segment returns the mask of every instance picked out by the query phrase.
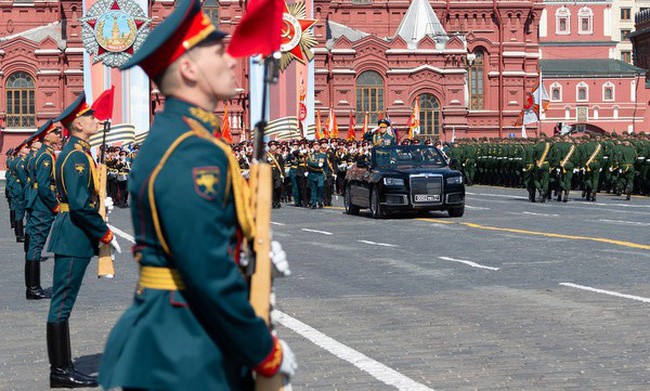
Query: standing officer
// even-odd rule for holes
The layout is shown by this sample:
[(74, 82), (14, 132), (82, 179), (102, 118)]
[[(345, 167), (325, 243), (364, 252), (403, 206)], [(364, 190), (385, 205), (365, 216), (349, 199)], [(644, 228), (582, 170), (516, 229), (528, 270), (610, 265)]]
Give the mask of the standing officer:
[(268, 144), (269, 149), (267, 152), (267, 160), (272, 169), (273, 187), (272, 208), (281, 208), (280, 198), (282, 193), (282, 187), (284, 179), (284, 161), (281, 155), (277, 151), (278, 142), (272, 139)]
[(90, 152), (89, 138), (98, 131), (99, 121), (94, 117), (94, 113), (85, 102), (84, 92), (54, 121), (59, 121), (72, 135), (56, 160), (55, 169), (56, 186), (59, 203), (58, 213), (53, 224), (48, 250), (55, 254), (55, 260), (53, 276), (53, 290), (47, 322), (47, 347), (51, 367), (50, 376), (50, 387), (55, 388), (97, 387), (98, 383), (95, 377), (85, 375), (77, 371), (72, 363), (68, 320), (80, 289), (85, 272), (91, 258), (98, 253), (98, 245), (110, 245), (119, 251), (119, 245), (98, 211), (99, 180), (95, 164)]
[(388, 119), (380, 119), (378, 122), (379, 129), (373, 134), (372, 139), (372, 144), (376, 146), (379, 145), (391, 145), (395, 144), (395, 137), (388, 130), (391, 124)]
[(157, 137), (147, 137), (130, 172), (129, 184), (135, 239), (134, 256), (140, 267), (140, 277), (132, 306), (124, 313), (109, 335), (100, 369), (100, 384), (107, 389), (119, 387), (154, 390), (238, 390), (242, 388), (240, 377), (246, 368), (254, 368), (259, 376), (271, 376), (280, 371), (290, 375), (295, 368), (295, 361), (286, 345), (273, 337), (262, 319), (256, 316), (249, 302), (246, 282), (235, 260), (239, 259), (241, 238), (253, 239), (253, 223), (246, 196), (248, 190), (228, 145), (212, 135), (219, 121), (213, 111), (219, 102), (230, 98), (236, 93), (235, 60), (225, 51), (224, 36), (201, 10), (200, 0), (180, 0), (171, 15), (154, 29), (138, 51), (121, 68), (126, 69), (139, 65), (153, 80), (165, 97), (165, 109), (156, 115), (150, 131)]
[(327, 169), (327, 156), (326, 152), (327, 146), (327, 140), (323, 138), (320, 142), (320, 149), (314, 147), (314, 151), (308, 155), (307, 160), (308, 169), (309, 177), (308, 175), (311, 191), (311, 209), (323, 208), (324, 185), (325, 173)]
[(40, 128), (34, 136), (43, 142), (34, 161), (33, 176), (33, 187), (35, 191), (33, 197), (30, 201), (31, 214), (28, 218), (28, 224), (32, 228), (25, 260), (26, 299), (31, 300), (50, 298), (51, 294), (43, 290), (40, 284), (40, 269), (41, 253), (58, 209), (58, 203), (56, 197), (56, 191), (53, 174), (55, 160), (53, 151), (61, 149), (61, 138), (59, 129), (54, 125), (52, 120), (49, 120)]
[(14, 197), (15, 201), (15, 217), (14, 215), (15, 221), (14, 225), (15, 229), (16, 241), (20, 243), (25, 243), (25, 236), (24, 223), (26, 202), (25, 197), (25, 189), (28, 184), (28, 179), (26, 169), (26, 158), (30, 151), (31, 136), (20, 145), (17, 158), (14, 160), (13, 167), (13, 171), (17, 179), (16, 182)]

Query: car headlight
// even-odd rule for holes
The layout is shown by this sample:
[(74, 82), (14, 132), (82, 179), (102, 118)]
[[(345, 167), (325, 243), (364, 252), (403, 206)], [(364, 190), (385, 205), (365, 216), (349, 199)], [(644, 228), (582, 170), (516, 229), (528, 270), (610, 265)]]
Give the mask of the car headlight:
[(462, 176), (452, 176), (454, 177), (450, 177), (446, 178), (446, 183), (449, 184), (461, 184), (463, 183), (463, 179)]
[(384, 185), (389, 186), (404, 186), (404, 180), (399, 178), (393, 178), (385, 177), (387, 178), (383, 178), (383, 181)]

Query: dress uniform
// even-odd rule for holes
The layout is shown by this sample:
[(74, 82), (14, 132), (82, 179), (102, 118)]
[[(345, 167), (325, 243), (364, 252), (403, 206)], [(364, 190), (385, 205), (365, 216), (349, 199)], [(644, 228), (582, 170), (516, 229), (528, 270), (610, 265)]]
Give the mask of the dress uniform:
[(24, 221), (25, 215), (25, 188), (28, 183), (28, 179), (26, 169), (26, 157), (29, 152), (29, 142), (32, 141), (28, 139), (20, 146), (19, 153), (16, 159), (14, 160), (12, 170), (16, 178), (16, 184), (13, 197), (14, 201), (15, 218), (15, 233), (17, 242), (24, 243), (25, 239)]
[(308, 155), (307, 162), (309, 177), (308, 175), (311, 191), (311, 200), (310, 204), (312, 209), (319, 208), (323, 208), (324, 183), (326, 172), (328, 168), (327, 159), (327, 155), (325, 151), (327, 144), (327, 140), (321, 140), (320, 143), (321, 148), (314, 151)]
[(395, 145), (395, 137), (388, 130), (391, 124), (389, 120), (385, 119), (378, 120), (379, 129), (372, 135), (372, 143), (374, 146), (381, 145)]
[(90, 145), (86, 140), (97, 131), (98, 122), (89, 106), (85, 102), (84, 92), (54, 121), (59, 121), (72, 135), (56, 160), (55, 169), (56, 188), (59, 202), (58, 213), (53, 224), (48, 250), (55, 254), (55, 262), (53, 276), (53, 290), (47, 322), (47, 338), (48, 354), (51, 366), (50, 377), (50, 387), (57, 388), (97, 387), (96, 378), (82, 374), (75, 369), (72, 363), (68, 320), (80, 289), (85, 272), (91, 258), (98, 253), (99, 242), (106, 246), (114, 240), (112, 233), (98, 212), (99, 179), (96, 170), (95, 163), (90, 153)]
[(273, 187), (272, 208), (278, 208), (282, 207), (280, 202), (282, 191), (282, 187), (284, 179), (284, 161), (281, 155), (277, 151), (278, 142), (272, 139), (268, 144), (269, 148), (270, 148), (266, 155), (268, 163), (270, 164), (272, 169)]
[(535, 188), (539, 194), (540, 198), (539, 197), (540, 202), (545, 202), (549, 191), (549, 165), (548, 156), (552, 143), (546, 139), (546, 138), (542, 132), (539, 142), (533, 147), (534, 175), (534, 180)]
[[(53, 140), (60, 140), (58, 133), (59, 128), (53, 125), (53, 120), (49, 120), (37, 130), (35, 137), (42, 140), (42, 145), (34, 160), (32, 180), (32, 184), (34, 191), (27, 204), (31, 212), (28, 218), (28, 224), (31, 228), (29, 243), (25, 258), (25, 269), (26, 299), (31, 300), (50, 298), (51, 294), (42, 289), (40, 283), (40, 269), (41, 253), (44, 247), (58, 207), (58, 202), (56, 198), (56, 191), (53, 174), (55, 160), (54, 153), (54, 148), (60, 148), (59, 144)], [(54, 138), (43, 139), (50, 133), (54, 134)]]
[(99, 373), (100, 384), (105, 388), (165, 390), (238, 390), (243, 388), (241, 377), (248, 369), (255, 369), (258, 375), (271, 376), (287, 363), (291, 356), (286, 346), (272, 336), (263, 320), (256, 316), (249, 302), (246, 282), (235, 260), (239, 255), (242, 238), (252, 238), (253, 223), (247, 200), (248, 188), (240, 173), (238, 164), (227, 144), (212, 135), (219, 121), (213, 111), (218, 101), (229, 98), (234, 92), (234, 61), (224, 50), (222, 40), (226, 34), (218, 30), (201, 10), (199, 0), (181, 0), (171, 15), (153, 30), (141, 47), (121, 68), (126, 69), (139, 65), (157, 84), (166, 98), (164, 110), (156, 115), (150, 133), (142, 146), (130, 173), (129, 186), (136, 244), (133, 248), (135, 259), (140, 266), (140, 277), (132, 305), (117, 322), (108, 338)]
[(584, 191), (584, 195), (587, 201), (596, 201), (596, 195), (598, 188), (600, 173), (602, 169), (603, 147), (597, 140), (590, 140), (590, 136), (586, 135), (583, 143), (580, 144), (581, 168), (583, 172)]

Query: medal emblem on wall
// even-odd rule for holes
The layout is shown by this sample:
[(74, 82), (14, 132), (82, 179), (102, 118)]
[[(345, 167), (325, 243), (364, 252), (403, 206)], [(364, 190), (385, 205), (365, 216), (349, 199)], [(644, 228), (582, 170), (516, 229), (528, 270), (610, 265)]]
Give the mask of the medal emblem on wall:
[(280, 69), (284, 70), (294, 59), (304, 64), (312, 60), (314, 56), (311, 49), (317, 45), (317, 41), (314, 36), (312, 29), (317, 20), (313, 19), (307, 19), (306, 7), (304, 2), (297, 2), (290, 5), (285, 4), (285, 10), (283, 14), (281, 45), (280, 50), (282, 54), (280, 61)]
[(82, 23), (82, 41), (85, 49), (93, 56), (93, 63), (101, 61), (106, 65), (112, 67), (118, 67), (128, 60), (135, 51), (139, 49), (149, 32), (148, 28), (150, 20), (139, 5), (129, 0), (99, 0), (93, 4), (87, 13), (86, 17), (79, 19)]

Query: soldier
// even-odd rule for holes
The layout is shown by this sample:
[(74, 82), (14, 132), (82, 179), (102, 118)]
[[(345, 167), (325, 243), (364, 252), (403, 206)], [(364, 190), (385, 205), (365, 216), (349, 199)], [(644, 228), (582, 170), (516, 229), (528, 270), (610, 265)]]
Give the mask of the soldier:
[(314, 151), (308, 155), (307, 159), (308, 171), (309, 175), (308, 175), (311, 191), (311, 200), (310, 204), (312, 209), (323, 208), (323, 203), (324, 183), (326, 170), (328, 169), (326, 152), (327, 146), (327, 140), (323, 139), (320, 142), (320, 148), (318, 144), (314, 144)]
[(376, 146), (379, 145), (391, 145), (395, 144), (395, 138), (392, 133), (388, 131), (388, 130), (391, 125), (390, 121), (387, 119), (380, 119), (378, 122), (378, 127), (377, 131), (372, 135), (372, 145)]
[(557, 140), (552, 147), (549, 153), (549, 160), (550, 168), (554, 170), (555, 186), (557, 193), (557, 201), (568, 202), (574, 168), (576, 167), (576, 145), (567, 140), (567, 136), (557, 135)]
[(618, 178), (616, 190), (616, 195), (626, 194), (626, 200), (630, 200), (633, 188), (635, 172), (634, 165), (637, 159), (637, 154), (635, 148), (631, 144), (629, 140), (625, 139), (621, 144), (618, 144), (615, 150), (614, 170), (617, 170), (618, 174)]
[(81, 286), (85, 271), (92, 257), (97, 254), (99, 245), (110, 246), (120, 252), (119, 246), (111, 231), (98, 212), (98, 178), (94, 160), (90, 154), (89, 138), (98, 131), (98, 121), (94, 116), (94, 112), (85, 102), (84, 92), (54, 121), (59, 121), (72, 135), (56, 160), (55, 169), (56, 186), (59, 203), (58, 213), (53, 223), (48, 250), (55, 253), (55, 262), (53, 276), (53, 289), (47, 321), (47, 343), (50, 366), (50, 388), (61, 388), (96, 387), (98, 382), (95, 377), (85, 375), (76, 370), (72, 362), (68, 320)]
[[(134, 255), (140, 266), (140, 276), (133, 303), (114, 327), (108, 339), (99, 372), (101, 385), (108, 390), (116, 387), (156, 390), (236, 390), (243, 388), (240, 377), (247, 368), (254, 368), (259, 376), (271, 376), (278, 372), (289, 375), (295, 371), (295, 359), (286, 345), (272, 336), (263, 320), (256, 316), (249, 302), (246, 282), (238, 265), (242, 238), (253, 239), (253, 226), (245, 182), (227, 144), (212, 135), (219, 121), (213, 111), (218, 103), (235, 95), (235, 60), (226, 52), (223, 40), (226, 34), (217, 30), (202, 11), (200, 0), (180, 0), (171, 15), (155, 28), (132, 58), (123, 65), (122, 70), (139, 64), (165, 96), (165, 109), (156, 115), (150, 131), (157, 136), (146, 139), (132, 168), (129, 180), (135, 240)], [(273, 262), (286, 261), (286, 254), (274, 244)]]
[(280, 199), (282, 191), (282, 186), (284, 178), (284, 162), (281, 155), (277, 151), (278, 142), (272, 139), (268, 144), (269, 150), (267, 153), (267, 162), (272, 166), (273, 186), (273, 197), (272, 208), (281, 208)]
[(585, 197), (587, 201), (595, 202), (599, 181), (600, 173), (602, 169), (603, 151), (602, 145), (598, 141), (598, 139), (591, 141), (589, 135), (583, 135), (583, 143), (580, 144), (581, 168), (584, 178), (584, 192), (583, 197)]
[(291, 182), (292, 197), (294, 206), (298, 207), (302, 206), (302, 203), (300, 195), (298, 180), (298, 173), (300, 162), (300, 153), (298, 147), (298, 143), (295, 139), (295, 145), (293, 141), (291, 150), (288, 155), (285, 163), (289, 168), (289, 178)]
[(53, 151), (61, 149), (61, 140), (60, 129), (54, 125), (52, 119), (48, 121), (36, 131), (35, 138), (42, 140), (42, 145), (35, 159), (33, 178), (33, 187), (35, 191), (33, 197), (29, 202), (31, 213), (28, 219), (28, 223), (32, 228), (28, 248), (25, 259), (25, 272), (26, 294), (27, 300), (36, 300), (50, 298), (52, 294), (43, 290), (40, 283), (40, 271), (41, 253), (58, 209), (53, 172), (55, 160)]
[(540, 202), (545, 202), (549, 191), (549, 165), (548, 156), (551, 146), (551, 142), (547, 140), (544, 133), (540, 133), (539, 141), (533, 148), (533, 155), (532, 155), (534, 163), (534, 180), (535, 188), (538, 193)]
[(116, 163), (117, 174), (116, 178), (117, 186), (117, 194), (116, 205), (121, 208), (125, 208), (128, 207), (128, 190), (127, 186), (128, 182), (128, 174), (131, 168), (131, 161), (127, 157), (127, 152), (128, 151), (124, 150), (119, 151), (119, 156)]
[(16, 178), (16, 183), (14, 195), (15, 203), (14, 207), (15, 213), (15, 221), (14, 225), (15, 229), (16, 241), (20, 243), (25, 243), (25, 237), (24, 223), (25, 213), (25, 206), (26, 202), (25, 197), (25, 188), (28, 184), (28, 179), (26, 169), (26, 158), (30, 151), (30, 146), (31, 140), (28, 138), (19, 148), (17, 157), (13, 163), (13, 171)]

